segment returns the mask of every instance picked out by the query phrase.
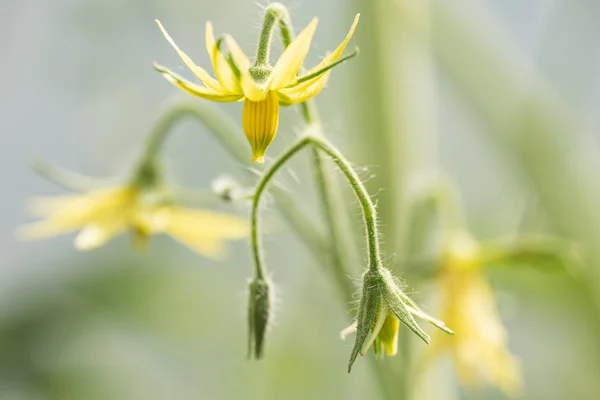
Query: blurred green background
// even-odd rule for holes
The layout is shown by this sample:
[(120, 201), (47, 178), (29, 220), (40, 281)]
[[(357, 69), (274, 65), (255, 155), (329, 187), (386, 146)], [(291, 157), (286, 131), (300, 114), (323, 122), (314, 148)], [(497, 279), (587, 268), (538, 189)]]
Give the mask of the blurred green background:
[[(152, 21), (159, 17), (179, 45), (200, 65), (209, 67), (204, 47), (204, 23), (211, 19), (217, 33), (230, 32), (248, 53), (254, 52), (263, 9), (251, 0), (126, 0), (2, 0), (0, 7), (0, 152), (0, 174), (4, 187), (0, 204), (0, 400), (74, 399), (362, 399), (380, 396), (367, 361), (361, 358), (350, 376), (345, 372), (351, 341), (339, 341), (339, 332), (352, 318), (350, 305), (343, 303), (323, 272), (282, 223), (265, 240), (267, 258), (278, 288), (277, 316), (268, 338), (267, 357), (259, 362), (246, 362), (246, 285), (252, 271), (246, 242), (236, 243), (226, 264), (209, 261), (165, 238), (152, 238), (147, 252), (133, 253), (125, 236), (92, 253), (76, 253), (68, 236), (29, 244), (15, 240), (15, 227), (29, 220), (24, 206), (27, 197), (64, 193), (27, 168), (34, 156), (42, 156), (74, 170), (96, 177), (124, 177), (166, 100), (179, 93), (151, 68), (154, 60), (186, 74), (182, 64)], [(316, 15), (321, 19), (307, 63), (313, 64), (344, 37), (356, 11), (363, 14), (353, 42), (361, 47), (361, 56), (336, 69), (328, 88), (316, 100), (330, 138), (359, 166), (379, 204), (388, 255), (397, 255), (402, 219), (400, 203), (412, 175), (438, 168), (452, 177), (459, 186), (472, 231), (481, 239), (510, 235), (519, 227), (526, 204), (540, 202), (539, 216), (527, 229), (563, 236), (580, 242), (585, 250), (586, 268), (572, 273), (519, 266), (490, 272), (503, 320), (509, 330), (509, 347), (522, 363), (526, 399), (600, 399), (600, 155), (600, 1), (539, 0), (521, 1), (297, 0), (285, 2), (298, 29)], [(206, 187), (223, 172), (243, 180), (247, 175), (197, 122), (180, 122), (165, 151), (169, 175), (182, 185)], [(461, 390), (448, 359), (443, 359), (426, 375), (415, 398), (503, 398), (495, 388), (469, 395)], [(309, 211), (316, 207), (308, 161), (302, 157), (291, 166), (285, 185)], [(274, 156), (295, 138), (301, 125), (298, 111), (283, 109), (279, 135), (269, 153)], [(426, 303), (432, 291), (425, 287), (411, 289), (418, 301)], [(239, 121), (241, 104), (217, 105)], [(275, 222), (277, 213), (271, 204), (264, 213)], [(403, 368), (399, 360), (383, 360), (391, 368)], [(231, 211), (245, 216), (247, 209), (241, 205)], [(351, 269), (360, 276), (360, 258)], [(358, 207), (348, 212), (358, 221)]]

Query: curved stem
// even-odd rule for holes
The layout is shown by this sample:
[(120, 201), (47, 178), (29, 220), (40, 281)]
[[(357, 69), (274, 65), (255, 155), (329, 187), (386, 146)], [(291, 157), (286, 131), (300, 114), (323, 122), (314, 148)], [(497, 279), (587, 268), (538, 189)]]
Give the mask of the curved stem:
[(365, 187), (347, 159), (331, 144), (325, 138), (319, 137), (311, 137), (312, 143), (325, 153), (331, 157), (333, 161), (337, 164), (351, 186), (362, 208), (367, 233), (369, 264), (369, 269), (376, 270), (380, 268), (382, 264), (379, 239), (376, 208)]
[(247, 163), (247, 149), (243, 140), (238, 140), (237, 136), (238, 126), (228, 117), (216, 109), (202, 102), (184, 100), (180, 100), (171, 104), (167, 110), (160, 116), (150, 133), (145, 152), (144, 152), (141, 163), (152, 163), (158, 154), (175, 123), (186, 116), (190, 116), (200, 121), (221, 143), (233, 156), (236, 160), (242, 163)]
[(270, 181), (278, 170), (296, 153), (311, 142), (310, 137), (305, 137), (291, 147), (279, 157), (275, 161), (272, 165), (266, 172), (259, 182), (253, 197), (250, 220), (251, 222), (251, 249), (254, 259), (255, 277), (261, 279), (265, 279), (265, 269), (262, 257), (262, 251), (259, 234), (259, 206), (261, 196)]
[(99, 179), (95, 179), (87, 177), (72, 171), (68, 170), (41, 158), (37, 158), (32, 163), (32, 167), (35, 172), (46, 179), (72, 192), (86, 192), (107, 185), (108, 182)]
[[(353, 250), (352, 244), (348, 245), (348, 241), (345, 237), (346, 228), (344, 224), (344, 218), (340, 213), (344, 210), (335, 205), (340, 203), (340, 193), (324, 164), (321, 156), (316, 149), (313, 149), (313, 162), (318, 191), (326, 221), (328, 240), (321, 243), (326, 243), (332, 269), (333, 282), (337, 287), (345, 302), (351, 302), (354, 286), (348, 278), (349, 272), (347, 266), (348, 252)], [(382, 395), (387, 399), (396, 398), (391, 386), (392, 379), (390, 372), (383, 367), (375, 358), (369, 358), (376, 379)], [(320, 129), (320, 120), (315, 102), (311, 100), (299, 104), (305, 124)], [(288, 47), (295, 35), (287, 10), (279, 20), (280, 34), (284, 47)]]
[[(317, 193), (320, 199), (326, 223), (327, 235), (328, 240), (324, 241), (334, 277), (339, 290), (346, 302), (351, 302), (354, 289), (353, 285), (348, 283), (347, 277), (349, 273), (347, 265), (349, 265), (347, 251), (352, 246), (346, 246), (348, 240), (344, 240), (346, 229), (341, 211), (336, 205), (340, 203), (340, 194), (335, 181), (327, 169), (317, 149), (313, 149), (312, 155), (315, 178), (317, 185)], [(304, 121), (308, 129), (313, 129), (313, 133), (317, 132), (322, 135), (320, 119), (316, 105), (312, 99), (299, 104)], [(279, 21), (280, 35), (285, 48), (293, 41), (295, 34), (288, 12), (283, 5), (275, 3), (270, 6), (280, 10), (280, 17)]]
[(264, 279), (265, 273), (265, 267), (263, 262), (259, 231), (259, 207), (261, 197), (276, 172), (295, 154), (304, 147), (309, 144), (314, 146), (330, 156), (340, 169), (353, 189), (362, 207), (367, 235), (369, 270), (378, 270), (381, 266), (381, 261), (376, 209), (368, 193), (351, 165), (337, 149), (323, 138), (310, 135), (299, 140), (279, 157), (275, 161), (260, 180), (254, 193), (251, 211), (251, 248), (255, 264), (255, 277)]

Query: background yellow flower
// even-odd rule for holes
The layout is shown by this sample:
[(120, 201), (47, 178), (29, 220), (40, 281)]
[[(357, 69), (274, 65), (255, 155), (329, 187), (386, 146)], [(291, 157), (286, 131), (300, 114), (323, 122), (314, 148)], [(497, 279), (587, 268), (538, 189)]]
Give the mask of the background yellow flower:
[(163, 233), (169, 235), (200, 254), (214, 258), (221, 258), (224, 252), (224, 241), (244, 238), (248, 233), (247, 221), (239, 217), (209, 211), (188, 209), (177, 205), (167, 197), (167, 193), (141, 188), (134, 185), (95, 190), (88, 193), (51, 198), (42, 198), (32, 201), (31, 210), (34, 215), (40, 217), (42, 221), (23, 226), (19, 230), (20, 236), (25, 239), (39, 239), (79, 230), (74, 246), (80, 250), (90, 250), (104, 245), (115, 236), (126, 231), (130, 231), (137, 243), (143, 244), (148, 235)]

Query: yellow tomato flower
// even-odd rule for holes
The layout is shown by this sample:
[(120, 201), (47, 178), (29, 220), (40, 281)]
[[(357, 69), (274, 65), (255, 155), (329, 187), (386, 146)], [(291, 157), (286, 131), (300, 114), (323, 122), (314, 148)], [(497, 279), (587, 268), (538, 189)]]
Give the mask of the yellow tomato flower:
[[(242, 126), (252, 149), (252, 161), (263, 162), (265, 151), (274, 139), (277, 132), (279, 117), (279, 105), (285, 106), (306, 101), (320, 92), (328, 80), (331, 68), (345, 60), (341, 56), (357, 25), (359, 18), (359, 13), (355, 18), (349, 32), (340, 45), (317, 65), (300, 77), (298, 75), (308, 51), (318, 21), (315, 17), (304, 30), (287, 46), (274, 66), (252, 64), (232, 37), (228, 35), (215, 40), (212, 23), (206, 22), (206, 48), (211, 59), (216, 79), (210, 76), (208, 72), (194, 63), (175, 43), (159, 21), (156, 21), (164, 36), (173, 47), (186, 65), (203, 84), (198, 84), (189, 81), (160, 65), (154, 66), (172, 84), (194, 95), (217, 102), (235, 102), (243, 99)], [(221, 49), (224, 40), (230, 52), (224, 54)]]
[(499, 317), (494, 297), (489, 283), (481, 269), (481, 248), (468, 233), (461, 232), (452, 238), (446, 250), (443, 268), (440, 277), (440, 282), (443, 292), (442, 302), (443, 306), (443, 318), (456, 332), (455, 336), (437, 335), (433, 341), (425, 360), (431, 360), (445, 350), (450, 350), (460, 380), (468, 387), (478, 387), (483, 379), (510, 395), (518, 394), (521, 384), (521, 377), (518, 363), (508, 349), (507, 342), (507, 333)]
[(32, 212), (44, 220), (23, 226), (19, 229), (19, 234), (24, 240), (39, 239), (79, 230), (75, 240), (75, 247), (80, 250), (90, 250), (101, 246), (117, 235), (129, 229), (137, 243), (143, 243), (149, 235), (163, 233), (168, 235), (202, 255), (213, 258), (219, 258), (223, 253), (225, 240), (239, 239), (247, 235), (248, 230), (245, 221), (237, 217), (213, 212), (180, 207), (168, 200), (168, 196), (156, 190), (149, 190), (132, 184), (127, 186), (93, 190), (88, 193), (47, 198), (35, 199), (32, 203)]

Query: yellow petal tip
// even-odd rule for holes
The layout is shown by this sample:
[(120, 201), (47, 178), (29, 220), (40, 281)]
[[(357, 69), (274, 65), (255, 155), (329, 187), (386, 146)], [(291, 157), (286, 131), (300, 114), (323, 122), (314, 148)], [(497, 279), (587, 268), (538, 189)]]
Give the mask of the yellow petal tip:
[(253, 155), (252, 160), (252, 162), (256, 162), (257, 163), (262, 164), (266, 161), (265, 160), (263, 155)]

